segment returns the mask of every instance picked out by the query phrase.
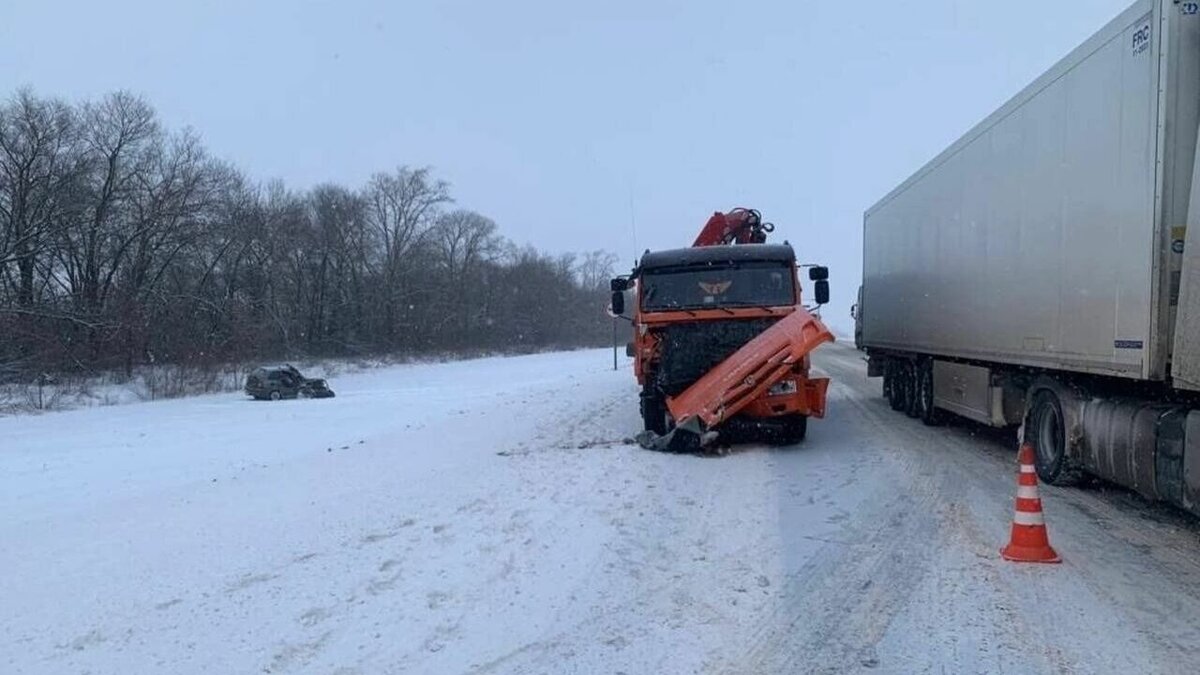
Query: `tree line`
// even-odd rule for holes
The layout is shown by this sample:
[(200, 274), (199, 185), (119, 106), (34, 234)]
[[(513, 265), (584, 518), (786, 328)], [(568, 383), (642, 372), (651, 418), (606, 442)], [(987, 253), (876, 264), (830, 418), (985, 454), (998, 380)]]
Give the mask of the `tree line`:
[(375, 175), (357, 189), (330, 183), (302, 191), (277, 182), (258, 183), (208, 152), (195, 132), (166, 130), (150, 104), (129, 92), (116, 92), (95, 100), (71, 103), (21, 90), (0, 106), (0, 378), (19, 378), (35, 372), (131, 370), (147, 363), (215, 365), (265, 358), (527, 349), (605, 344), (612, 326), (603, 309), (616, 257), (603, 251), (557, 256), (504, 240), (491, 218), (455, 206), (449, 186), (429, 169), (404, 166)]

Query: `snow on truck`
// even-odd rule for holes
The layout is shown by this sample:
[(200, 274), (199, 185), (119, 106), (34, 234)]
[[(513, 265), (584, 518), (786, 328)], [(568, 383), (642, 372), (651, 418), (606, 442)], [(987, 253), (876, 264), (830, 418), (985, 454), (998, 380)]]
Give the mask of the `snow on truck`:
[[(629, 347), (640, 387), (640, 408), (645, 430), (638, 438), (644, 447), (679, 452), (695, 451), (715, 441), (719, 430), (740, 427), (763, 431), (782, 444), (803, 440), (809, 417), (823, 417), (828, 379), (810, 376), (809, 352), (834, 336), (802, 303), (796, 255), (790, 244), (768, 245), (765, 236), (774, 229), (753, 209), (714, 213), (691, 248), (646, 252), (631, 275), (612, 280), (612, 312), (633, 321), (634, 341)], [(828, 302), (828, 270), (822, 266), (808, 266), (816, 306)]]
[(1034, 445), (1040, 479), (1061, 486), (1089, 473), (1200, 514), (1200, 176), (1197, 140), (1200, 123), (1200, 4), (1173, 0), (1140, 0), (865, 213), (863, 294), (859, 309), (871, 376), (882, 377), (884, 393), (893, 408), (933, 425), (946, 412), (995, 426), (1022, 425), (1024, 439)]

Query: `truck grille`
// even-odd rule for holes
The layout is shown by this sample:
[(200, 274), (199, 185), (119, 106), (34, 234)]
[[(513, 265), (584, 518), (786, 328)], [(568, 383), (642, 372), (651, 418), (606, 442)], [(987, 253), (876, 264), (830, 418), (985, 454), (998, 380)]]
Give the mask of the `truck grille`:
[(670, 325), (661, 330), (660, 365), (656, 374), (656, 384), (668, 396), (678, 395), (706, 373), (776, 322), (777, 318), (693, 322)]

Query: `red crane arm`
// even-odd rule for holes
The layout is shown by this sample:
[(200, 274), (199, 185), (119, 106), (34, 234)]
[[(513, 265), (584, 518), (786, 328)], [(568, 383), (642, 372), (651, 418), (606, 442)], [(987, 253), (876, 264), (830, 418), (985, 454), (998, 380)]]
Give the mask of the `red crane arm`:
[(710, 218), (693, 243), (693, 247), (733, 244), (765, 243), (767, 234), (773, 230), (773, 225), (762, 222), (761, 214), (754, 209), (736, 208), (727, 213), (717, 212)]

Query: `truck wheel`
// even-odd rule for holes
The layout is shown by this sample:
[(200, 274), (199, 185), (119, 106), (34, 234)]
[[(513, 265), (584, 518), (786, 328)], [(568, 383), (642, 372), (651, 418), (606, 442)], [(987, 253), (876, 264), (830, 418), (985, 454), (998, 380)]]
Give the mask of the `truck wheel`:
[(645, 430), (649, 431), (661, 436), (667, 433), (667, 409), (661, 394), (647, 386), (640, 399), (641, 412)]
[(778, 445), (794, 445), (803, 441), (806, 437), (808, 422), (808, 416), (796, 414), (780, 418), (780, 428), (778, 438)]
[(1037, 474), (1042, 481), (1048, 484), (1060, 486), (1068, 486), (1078, 484), (1082, 477), (1082, 471), (1067, 454), (1066, 431), (1065, 419), (1060, 402), (1056, 394), (1047, 388), (1037, 392), (1033, 398), (1027, 415), (1025, 431), (1025, 440), (1033, 445), (1035, 452)]
[(276, 390), (272, 390), (269, 395), (269, 399), (273, 401), (279, 401), (282, 397), (280, 391)]
[(903, 396), (904, 391), (902, 374), (904, 368), (899, 364), (894, 362), (889, 364), (885, 376), (885, 394), (892, 410), (897, 411), (903, 410), (905, 406)]
[(929, 360), (920, 364), (917, 369), (918, 376), (917, 381), (916, 401), (918, 410), (918, 416), (926, 426), (936, 426), (942, 423), (942, 415), (940, 410), (935, 406), (934, 399), (933, 372), (933, 362)]
[(914, 419), (919, 417), (918, 391), (918, 380), (917, 369), (913, 363), (908, 363), (903, 366), (902, 373), (904, 407), (903, 412), (909, 417)]

